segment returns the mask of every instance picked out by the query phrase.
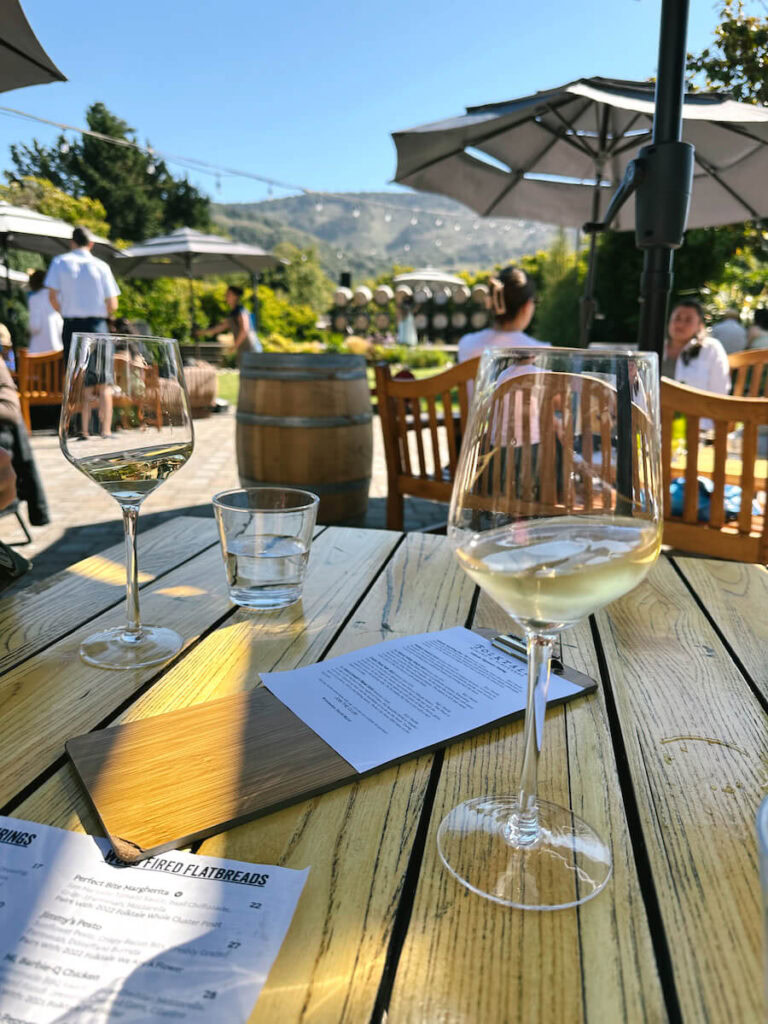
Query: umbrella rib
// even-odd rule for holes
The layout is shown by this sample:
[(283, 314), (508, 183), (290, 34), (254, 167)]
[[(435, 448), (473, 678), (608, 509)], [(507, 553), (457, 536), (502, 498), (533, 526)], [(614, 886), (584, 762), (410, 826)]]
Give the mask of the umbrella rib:
[[(551, 149), (561, 137), (559, 133), (553, 133), (553, 136), (544, 148), (532, 157), (528, 164), (517, 170), (508, 184), (507, 183), (490, 205), (480, 216), (488, 217), (499, 204), (523, 178), (526, 172)], [(552, 131), (547, 127), (547, 131)]]
[(648, 138), (652, 135), (649, 129), (644, 137), (638, 136), (631, 140), (626, 142), (621, 146), (613, 148), (610, 152), (610, 156), (618, 156), (626, 152), (634, 149), (642, 142), (644, 138)]
[[(593, 160), (597, 159), (597, 155), (591, 147), (586, 141), (575, 134), (576, 131), (573, 126), (575, 120), (588, 110), (591, 101), (587, 101), (581, 108), (570, 122), (556, 109), (548, 105), (550, 112), (564, 125), (566, 129), (574, 132), (574, 137), (568, 137), (561, 133), (557, 136), (565, 142), (587, 154)], [(551, 128), (542, 122), (539, 122), (540, 126), (551, 133), (555, 134)]]
[[(623, 152), (625, 147), (619, 148), (619, 144), (625, 140), (628, 132), (631, 131), (634, 126), (643, 114), (637, 112), (624, 129), (621, 135), (614, 134), (612, 145), (607, 148), (607, 153), (610, 155), (617, 153)], [(631, 146), (636, 144), (634, 140), (629, 145)]]
[(721, 178), (713, 167), (707, 161), (696, 154), (694, 149), (694, 159), (710, 177), (714, 180), (739, 203), (750, 213), (752, 219), (759, 219), (760, 216), (756, 210), (752, 207)]
[[(463, 153), (467, 145), (473, 148), (477, 148), (481, 145), (508, 131), (512, 131), (522, 125), (536, 120), (537, 113), (525, 115), (514, 123), (498, 127), (468, 142), (463, 143), (457, 147), (447, 152), (441, 154), (408, 171), (405, 176), (410, 178), (446, 160)], [(569, 96), (561, 100), (563, 104), (569, 101), (573, 98)], [(549, 104), (547, 108), (554, 112), (554, 108)], [(407, 131), (399, 134), (408, 135)], [(542, 127), (541, 122), (538, 127)]]
[[(25, 61), (34, 65), (40, 70), (51, 76), (53, 78), (57, 78), (57, 68), (55, 72), (50, 66), (38, 60), (34, 57), (21, 50), (6, 40), (2, 40), (0, 43), (4, 48), (20, 57)], [(59, 71), (60, 80), (66, 80)]]

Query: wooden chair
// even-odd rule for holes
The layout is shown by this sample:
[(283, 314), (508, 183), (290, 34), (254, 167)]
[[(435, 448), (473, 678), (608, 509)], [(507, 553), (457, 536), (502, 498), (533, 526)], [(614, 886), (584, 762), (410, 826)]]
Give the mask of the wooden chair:
[[(376, 366), (376, 387), (380, 420), (384, 441), (388, 478), (387, 529), (403, 530), (403, 499), (405, 495), (446, 502), (450, 499), (457, 464), (460, 441), (465, 429), (469, 404), (469, 385), (474, 381), (479, 360), (475, 359), (423, 380), (393, 380), (388, 364), (382, 363)], [(454, 413), (453, 402), (457, 393), (458, 413)], [(422, 403), (426, 403), (426, 411), (422, 411)]]
[(768, 397), (768, 349), (756, 349), (733, 353), (728, 356), (729, 366), (732, 372), (732, 386), (731, 395), (738, 397)]
[[(768, 398), (722, 396), (664, 379), (661, 383), (662, 457), (665, 509), (664, 542), (684, 551), (725, 559), (765, 564), (768, 560), (768, 518), (764, 514), (752, 515), (752, 502), (758, 492), (766, 488), (766, 480), (756, 476), (758, 427), (768, 426)], [(673, 469), (672, 423), (676, 414), (684, 414), (686, 421), (686, 455), (684, 467)], [(738, 517), (729, 521), (726, 517), (724, 488), (728, 482), (738, 482), (742, 492)], [(699, 521), (699, 490), (698, 479), (701, 475), (711, 478), (714, 484), (707, 521)], [(669, 509), (670, 486), (673, 479), (681, 476), (685, 479), (682, 516), (673, 516)], [(741, 459), (728, 459), (728, 431), (736, 422), (744, 423)], [(710, 450), (699, 448), (699, 425), (702, 418), (714, 421), (714, 444)]]
[(65, 369), (62, 351), (29, 355), (24, 348), (18, 350), (18, 380), (19, 396), (22, 414), (27, 430), (31, 430), (30, 407), (39, 405), (60, 406), (63, 400), (63, 388)]

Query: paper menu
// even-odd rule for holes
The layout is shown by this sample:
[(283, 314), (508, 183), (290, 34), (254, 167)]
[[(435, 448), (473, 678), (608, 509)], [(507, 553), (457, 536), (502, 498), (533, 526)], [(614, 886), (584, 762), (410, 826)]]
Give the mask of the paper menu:
[(126, 1022), (130, 1024), (152, 1020), (245, 1022), (250, 1014), (286, 934), (308, 872), (176, 852), (146, 860), (129, 867), (116, 860), (107, 841), (15, 819), (0, 817), (0, 1021), (15, 1020), (29, 1024)]
[[(445, 741), (524, 709), (526, 700), (527, 665), (493, 647), (488, 640), (460, 626), (439, 632), (399, 638), (295, 670), (261, 675), (265, 686), (357, 770), (364, 772), (411, 753)], [(549, 702), (582, 692), (582, 687), (553, 673), (548, 698)]]

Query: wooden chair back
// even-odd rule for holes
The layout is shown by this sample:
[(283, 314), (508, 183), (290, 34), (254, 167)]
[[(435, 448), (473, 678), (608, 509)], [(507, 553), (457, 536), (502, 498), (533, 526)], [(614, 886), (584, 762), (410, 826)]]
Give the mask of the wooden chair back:
[[(758, 459), (758, 427), (768, 427), (768, 398), (722, 396), (664, 379), (661, 383), (662, 458), (665, 510), (664, 542), (684, 551), (732, 560), (766, 564), (768, 560), (768, 519), (764, 513), (753, 515), (752, 505), (756, 495), (766, 487), (765, 462)], [(741, 487), (740, 510), (736, 519), (727, 517), (725, 506), (725, 486), (734, 482)], [(685, 480), (682, 515), (671, 515), (669, 497), (672, 480), (681, 477)], [(708, 516), (700, 521), (698, 477), (712, 479), (713, 485)], [(673, 424), (675, 415), (685, 416), (685, 457), (679, 456), (673, 447)], [(743, 424), (740, 457), (728, 457), (728, 434), (735, 424)], [(700, 422), (703, 418), (714, 423), (714, 443), (710, 447), (700, 448)]]
[(732, 384), (731, 395), (738, 397), (768, 397), (768, 349), (756, 349), (733, 353), (728, 356), (729, 367), (732, 373)]
[(18, 349), (18, 369), (17, 374), (21, 411), (27, 429), (31, 430), (30, 407), (34, 405), (61, 405), (63, 398), (63, 389), (65, 369), (62, 351), (34, 354), (28, 354), (25, 349)]
[(383, 363), (376, 365), (376, 386), (379, 416), (383, 435), (388, 477), (387, 528), (397, 530), (403, 530), (403, 497), (407, 495), (438, 501), (449, 501), (457, 466), (460, 443), (466, 427), (470, 398), (470, 386), (476, 375), (479, 359), (473, 359), (423, 380), (393, 380), (388, 364)]

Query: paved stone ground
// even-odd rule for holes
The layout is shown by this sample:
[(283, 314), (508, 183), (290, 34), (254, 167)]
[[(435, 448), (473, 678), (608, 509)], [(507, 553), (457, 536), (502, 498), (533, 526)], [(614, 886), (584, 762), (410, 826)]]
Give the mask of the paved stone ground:
[[(47, 495), (52, 521), (48, 526), (29, 528), (34, 542), (16, 547), (19, 552), (34, 562), (34, 568), (17, 583), (17, 587), (49, 576), (79, 560), (120, 541), (123, 535), (122, 522), (113, 499), (98, 487), (90, 482), (64, 459), (54, 430), (32, 432), (32, 445)], [(139, 522), (139, 532), (176, 515), (213, 516), (209, 497), (218, 491), (239, 486), (236, 467), (234, 410), (195, 421), (195, 449), (187, 465), (145, 500)], [(378, 419), (374, 416), (374, 461), (368, 513), (364, 527), (385, 529), (387, 481), (383, 444)], [(405, 525), (407, 530), (424, 530), (445, 521), (447, 508), (437, 503), (413, 499), (405, 499)], [(14, 516), (0, 517), (0, 541), (12, 543), (25, 539)], [(26, 521), (26, 505), (20, 508)]]

